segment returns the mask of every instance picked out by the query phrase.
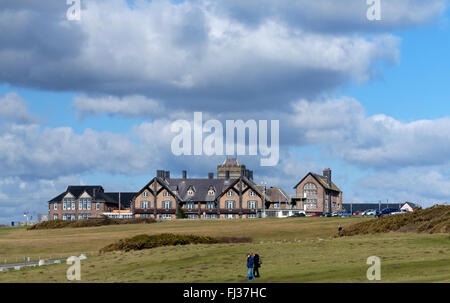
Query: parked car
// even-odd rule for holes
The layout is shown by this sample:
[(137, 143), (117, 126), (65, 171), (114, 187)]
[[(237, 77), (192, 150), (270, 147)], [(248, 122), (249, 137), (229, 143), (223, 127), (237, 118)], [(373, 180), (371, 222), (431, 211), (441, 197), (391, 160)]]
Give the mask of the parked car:
[(325, 215), (322, 213), (317, 213), (311, 216), (312, 217), (322, 217)]
[(377, 210), (373, 209), (369, 209), (371, 210), (367, 210), (362, 214), (365, 216), (376, 216), (377, 214)]
[(377, 216), (390, 215), (388, 214), (394, 213), (399, 211), (399, 209), (390, 208), (386, 208), (382, 210), (380, 210), (382, 211), (378, 213)]
[(340, 215), (342, 217), (347, 217), (353, 215), (349, 212), (341, 212)]
[(409, 212), (407, 210), (401, 209), (397, 211), (395, 211), (390, 213), (391, 215), (398, 214), (403, 214)]
[(303, 217), (307, 216), (303, 213), (296, 213), (290, 216), (288, 217)]

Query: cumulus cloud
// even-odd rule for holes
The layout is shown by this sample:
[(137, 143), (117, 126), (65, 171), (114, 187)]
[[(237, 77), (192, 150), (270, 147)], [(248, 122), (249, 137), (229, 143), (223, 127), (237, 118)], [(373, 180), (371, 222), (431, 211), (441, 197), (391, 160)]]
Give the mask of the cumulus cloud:
[(18, 94), (14, 93), (9, 93), (4, 96), (0, 96), (0, 116), (3, 120), (11, 122), (15, 122), (23, 124), (38, 123), (39, 119), (31, 113), (29, 111), (25, 100), (21, 98)]
[[(0, 39), (0, 81), (42, 89), (78, 91), (90, 94), (102, 94), (118, 96), (142, 95), (150, 99), (163, 101), (166, 106), (178, 108), (227, 111), (236, 106), (252, 108), (255, 103), (268, 108), (287, 107), (290, 101), (300, 98), (311, 98), (352, 81), (366, 81), (372, 77), (374, 65), (381, 60), (393, 63), (398, 61), (398, 38), (382, 33), (366, 35), (355, 34), (355, 30), (343, 31), (316, 31), (306, 24), (282, 21), (290, 19), (286, 13), (298, 14), (301, 21), (304, 14), (317, 19), (325, 11), (340, 17), (338, 21), (347, 20), (346, 13), (356, 14), (355, 10), (332, 0), (321, 6), (307, 1), (297, 3), (272, 1), (262, 5), (255, 1), (237, 2), (187, 1), (175, 4), (170, 1), (137, 1), (132, 9), (125, 0), (99, 1), (85, 1), (81, 22), (71, 22), (64, 19), (67, 8), (62, 1), (50, 0), (37, 5), (26, 6), (24, 1), (1, 3), (8, 9), (2, 10), (0, 28), (5, 34)], [(414, 5), (422, 9), (423, 17), (400, 17), (419, 23), (438, 14), (440, 9), (430, 9), (411, 0)], [(239, 5), (251, 8), (253, 13), (261, 15), (257, 26), (248, 22), (253, 17), (233, 13), (240, 10)], [(396, 16), (411, 14), (408, 4), (395, 8)], [(435, 0), (430, 7), (438, 7), (441, 1)], [(408, 22), (394, 22), (394, 28)], [(390, 3), (384, 10), (390, 11)], [(365, 18), (365, 10), (359, 19)], [(361, 1), (352, 1), (360, 6)], [(45, 17), (40, 17), (43, 10)]]

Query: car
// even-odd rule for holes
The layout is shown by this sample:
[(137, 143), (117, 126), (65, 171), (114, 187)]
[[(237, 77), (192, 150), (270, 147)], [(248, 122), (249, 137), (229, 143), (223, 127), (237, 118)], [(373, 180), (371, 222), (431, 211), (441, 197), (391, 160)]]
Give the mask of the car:
[(290, 216), (288, 217), (303, 217), (307, 216), (303, 213), (296, 213)]
[(386, 208), (382, 210), (380, 210), (382, 211), (377, 214), (378, 218), (379, 216), (388, 215), (392, 213), (398, 212), (400, 210), (398, 209), (390, 208)]
[(399, 209), (401, 210), (395, 211), (390, 213), (390, 215), (401, 214), (407, 213), (408, 211), (403, 209)]
[(341, 212), (340, 215), (342, 217), (347, 217), (353, 215), (349, 212)]
[(365, 216), (376, 216), (377, 212), (377, 210), (371, 209), (370, 210), (366, 210), (363, 214)]
[(315, 213), (315, 214), (310, 217), (323, 217), (324, 216), (323, 213)]

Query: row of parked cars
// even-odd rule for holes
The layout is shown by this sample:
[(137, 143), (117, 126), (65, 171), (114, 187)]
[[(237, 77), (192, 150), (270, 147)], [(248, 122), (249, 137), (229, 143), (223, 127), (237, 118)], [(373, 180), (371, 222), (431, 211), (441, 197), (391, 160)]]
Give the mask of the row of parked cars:
[(291, 217), (303, 217), (307, 216), (316, 217), (346, 217), (354, 215), (355, 216), (372, 216), (377, 217), (385, 215), (390, 215), (406, 213), (408, 211), (392, 208), (386, 208), (382, 210), (378, 210), (372, 209), (354, 212), (353, 214), (349, 212), (344, 212), (322, 213), (317, 213), (313, 215), (307, 215), (304, 213), (297, 213), (290, 216)]

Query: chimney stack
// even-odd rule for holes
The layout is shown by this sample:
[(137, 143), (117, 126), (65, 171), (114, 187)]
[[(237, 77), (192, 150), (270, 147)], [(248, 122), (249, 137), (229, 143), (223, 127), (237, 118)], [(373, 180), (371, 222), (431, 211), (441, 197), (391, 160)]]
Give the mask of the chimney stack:
[(225, 175), (227, 180), (230, 179), (230, 171), (228, 170), (226, 170)]
[(212, 172), (208, 173), (208, 179), (214, 179), (214, 174), (215, 173)]
[(170, 179), (170, 171), (165, 171), (165, 179)]
[(332, 185), (332, 178), (331, 169), (329, 168), (325, 168), (323, 172), (323, 176), (324, 176), (329, 187), (333, 186)]
[(164, 170), (157, 170), (157, 177), (163, 179), (165, 177), (165, 173)]
[(248, 170), (248, 179), (252, 181), (253, 181), (253, 171), (252, 170)]
[(182, 172), (182, 179), (187, 179), (187, 172), (188, 171), (184, 170)]

